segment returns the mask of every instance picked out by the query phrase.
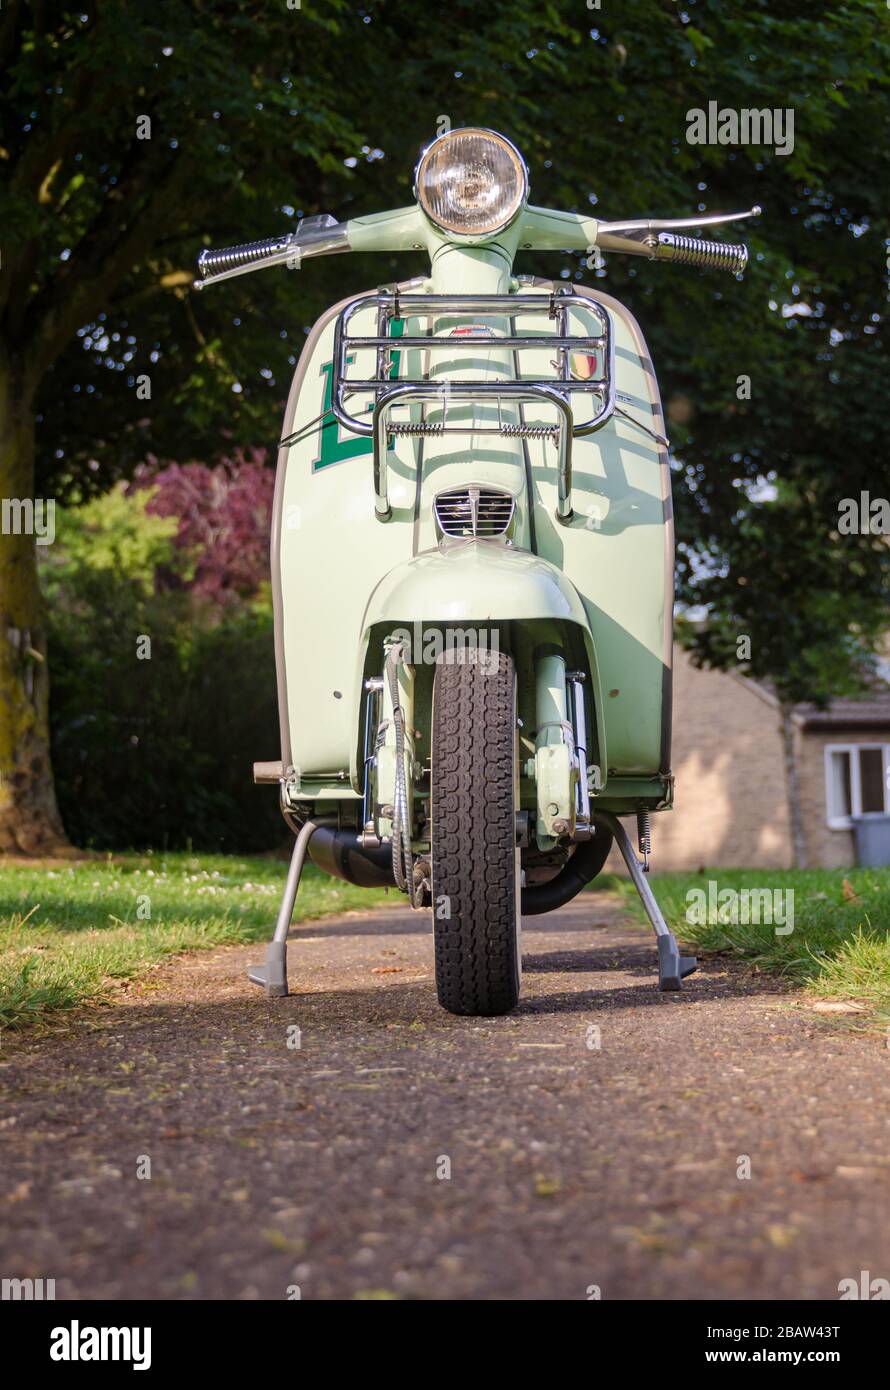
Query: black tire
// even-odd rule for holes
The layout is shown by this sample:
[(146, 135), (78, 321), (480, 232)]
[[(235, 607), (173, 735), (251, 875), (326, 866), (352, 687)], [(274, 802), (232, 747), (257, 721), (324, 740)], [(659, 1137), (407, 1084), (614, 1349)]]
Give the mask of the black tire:
[(456, 649), (441, 656), (434, 677), (432, 720), (431, 777), (432, 886), (437, 996), (442, 1007), (456, 1015), (491, 1016), (507, 1013), (518, 1001), (520, 976), (516, 838), (517, 774), (515, 668), (511, 657), (503, 653)]

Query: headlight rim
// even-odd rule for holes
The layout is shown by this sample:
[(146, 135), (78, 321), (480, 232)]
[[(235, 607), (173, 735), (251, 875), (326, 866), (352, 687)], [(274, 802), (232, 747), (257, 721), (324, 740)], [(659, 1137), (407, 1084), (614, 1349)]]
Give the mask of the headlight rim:
[[(453, 128), (437, 136), (427, 144), (421, 152), (414, 169), (413, 191), (420, 210), (432, 225), (447, 238), (462, 242), (477, 242), (489, 240), (511, 226), (527, 205), (529, 194), (529, 175), (527, 163), (516, 145), (506, 136), (492, 128), (471, 126)], [(479, 135), (493, 138), (505, 146), (515, 161), (520, 177), (519, 196), (513, 210), (507, 218), (488, 228), (466, 232), (444, 225), (427, 206), (421, 193), (419, 179), (425, 162), (434, 150), (448, 139), (458, 136)]]

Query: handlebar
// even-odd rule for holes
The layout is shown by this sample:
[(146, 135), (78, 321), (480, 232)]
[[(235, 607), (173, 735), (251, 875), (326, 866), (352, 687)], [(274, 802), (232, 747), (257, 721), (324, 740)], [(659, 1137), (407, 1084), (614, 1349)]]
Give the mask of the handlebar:
[[(761, 215), (757, 205), (746, 212), (686, 219), (640, 220), (613, 223), (529, 206), (504, 235), (512, 240), (514, 249), (590, 249), (593, 245), (609, 252), (618, 252), (738, 274), (744, 271), (749, 256), (745, 244), (724, 243), (686, 235), (681, 229), (714, 225)], [(296, 269), (306, 258), (352, 250), (396, 250), (433, 248), (431, 237), (442, 237), (416, 206), (341, 223), (328, 214), (302, 219), (294, 233), (215, 250), (205, 249), (197, 261), (200, 278), (193, 283), (195, 289), (257, 269), (283, 264)]]
[(351, 250), (347, 226), (328, 214), (301, 219), (295, 233), (213, 250), (206, 249), (198, 256), (197, 265), (201, 279), (194, 282), (194, 288), (201, 289), (211, 283), (270, 266), (283, 264), (292, 269), (297, 268), (305, 258)]
[(743, 243), (725, 243), (688, 236), (678, 230), (682, 228), (716, 225), (761, 215), (761, 208), (756, 205), (746, 212), (734, 214), (717, 214), (706, 217), (669, 220), (637, 220), (620, 223), (598, 222), (595, 244), (602, 249), (646, 256), (651, 259), (668, 260), (703, 268), (725, 270), (731, 273), (742, 273), (747, 265), (748, 249)]

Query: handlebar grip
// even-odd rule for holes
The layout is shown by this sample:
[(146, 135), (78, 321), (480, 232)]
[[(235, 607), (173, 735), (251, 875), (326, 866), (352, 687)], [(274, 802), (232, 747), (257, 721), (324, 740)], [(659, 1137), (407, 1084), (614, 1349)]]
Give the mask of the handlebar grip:
[(288, 236), (270, 238), (216, 250), (205, 249), (198, 257), (197, 266), (202, 279), (244, 267), (272, 255), (288, 251), (292, 238)]
[(747, 245), (717, 242), (668, 232), (658, 234), (655, 258), (711, 269), (725, 270), (736, 274), (744, 272), (748, 259)]

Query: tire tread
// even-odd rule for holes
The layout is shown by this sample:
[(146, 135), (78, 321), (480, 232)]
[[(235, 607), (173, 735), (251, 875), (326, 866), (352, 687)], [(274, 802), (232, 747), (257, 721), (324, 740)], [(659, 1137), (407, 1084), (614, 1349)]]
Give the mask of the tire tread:
[[(507, 653), (485, 654), (457, 649), (440, 657), (434, 679), (432, 735), (432, 873), (437, 996), (443, 1007), (456, 1015), (491, 1016), (506, 1013), (518, 1002), (519, 974), (516, 958), (517, 907), (515, 865), (515, 671), (512, 659)], [(445, 897), (451, 917), (439, 919), (437, 908)]]

